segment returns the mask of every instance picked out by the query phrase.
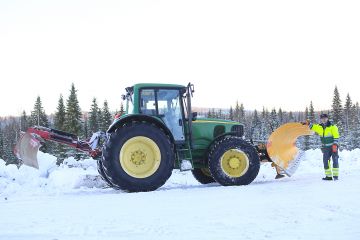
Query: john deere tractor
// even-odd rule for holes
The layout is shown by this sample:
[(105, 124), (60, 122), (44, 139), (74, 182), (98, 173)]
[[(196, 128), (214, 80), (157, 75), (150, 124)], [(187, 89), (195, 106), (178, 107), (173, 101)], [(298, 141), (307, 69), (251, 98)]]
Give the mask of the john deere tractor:
[(293, 163), (298, 157), (298, 153), (294, 143), (298, 136), (309, 134), (309, 130), (305, 127), (298, 123), (289, 124), (274, 132), (267, 143), (256, 144), (244, 139), (244, 126), (238, 122), (198, 117), (196, 112), (192, 112), (191, 99), (195, 88), (190, 82), (187, 86), (170, 84), (158, 84), (142, 83), (126, 88), (126, 93), (122, 96), (126, 104), (126, 113), (115, 119), (106, 133), (97, 133), (88, 141), (81, 141), (75, 135), (53, 129), (36, 126), (28, 129), (15, 148), (17, 156), (28, 166), (38, 167), (36, 155), (41, 142), (47, 140), (59, 142), (89, 153), (93, 158), (98, 159), (98, 169), (101, 176), (111, 187), (131, 192), (152, 191), (162, 186), (170, 177), (174, 168), (182, 171), (191, 170), (193, 175), (200, 183), (205, 184), (216, 182), (225, 186), (250, 184), (258, 174), (260, 166), (260, 161), (272, 161), (288, 175), (292, 174)]

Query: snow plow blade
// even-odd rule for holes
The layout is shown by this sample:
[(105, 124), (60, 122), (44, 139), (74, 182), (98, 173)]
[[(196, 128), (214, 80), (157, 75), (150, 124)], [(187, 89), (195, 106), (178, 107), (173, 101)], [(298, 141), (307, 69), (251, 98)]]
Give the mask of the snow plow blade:
[(41, 142), (37, 139), (30, 133), (26, 132), (27, 133), (23, 133), (16, 145), (15, 148), (14, 152), (18, 159), (20, 159), (25, 165), (39, 169), (38, 161), (37, 158), (37, 154), (41, 146)]
[(286, 123), (275, 130), (270, 136), (267, 143), (267, 150), (268, 154), (271, 159), (286, 175), (291, 176), (295, 172), (299, 165), (301, 160), (302, 152), (296, 146), (296, 141), (298, 137), (303, 136), (312, 135), (315, 133), (309, 129), (308, 125), (303, 125), (300, 123)]

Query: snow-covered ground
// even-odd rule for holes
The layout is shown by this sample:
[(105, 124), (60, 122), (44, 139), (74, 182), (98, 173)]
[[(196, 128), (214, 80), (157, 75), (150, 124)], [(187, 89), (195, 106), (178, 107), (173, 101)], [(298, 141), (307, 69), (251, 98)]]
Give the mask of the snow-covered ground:
[(146, 193), (125, 193), (108, 188), (97, 175), (96, 162), (91, 159), (79, 162), (69, 158), (64, 165), (56, 166), (54, 157), (39, 152), (40, 170), (23, 166), (19, 169), (14, 166), (5, 166), (5, 162), (0, 159), (0, 239), (169, 239), (173, 240), (180, 239), (218, 240), (229, 239), (342, 239), (360, 239), (360, 149), (349, 152), (344, 150), (340, 154), (340, 180), (336, 182), (325, 182), (321, 180), (323, 173), (320, 150), (311, 150), (306, 152), (298, 170), (293, 177), (274, 181), (275, 171), (267, 164), (263, 164), (256, 180), (248, 186), (234, 187), (222, 187), (217, 184), (201, 185), (194, 180), (191, 173), (175, 171), (169, 181), (157, 191)]

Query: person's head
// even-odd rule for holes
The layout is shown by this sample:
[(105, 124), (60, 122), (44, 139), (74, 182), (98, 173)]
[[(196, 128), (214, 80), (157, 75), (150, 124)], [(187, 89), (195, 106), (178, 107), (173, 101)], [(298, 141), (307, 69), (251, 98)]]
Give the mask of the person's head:
[(329, 119), (327, 114), (324, 113), (320, 115), (320, 117), (321, 123), (326, 124), (327, 123)]

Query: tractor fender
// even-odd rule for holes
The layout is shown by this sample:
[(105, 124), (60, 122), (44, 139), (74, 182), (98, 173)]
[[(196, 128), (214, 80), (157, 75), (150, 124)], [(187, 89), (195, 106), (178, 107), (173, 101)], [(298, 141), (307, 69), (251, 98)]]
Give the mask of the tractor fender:
[(163, 130), (170, 138), (173, 144), (175, 141), (173, 135), (166, 125), (165, 126), (164, 122), (157, 118), (152, 116), (140, 114), (130, 114), (115, 120), (110, 126), (107, 131), (108, 134), (112, 133), (117, 129), (123, 126), (128, 123), (133, 122), (147, 122), (153, 124), (157, 127)]

